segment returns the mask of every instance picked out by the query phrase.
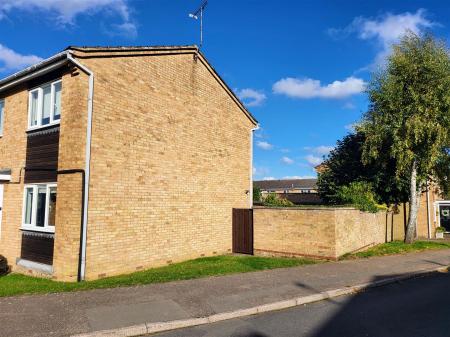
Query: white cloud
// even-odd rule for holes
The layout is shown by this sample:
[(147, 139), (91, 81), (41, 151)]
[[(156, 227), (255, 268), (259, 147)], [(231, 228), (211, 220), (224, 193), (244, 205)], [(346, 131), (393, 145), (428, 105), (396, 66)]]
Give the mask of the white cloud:
[(351, 76), (342, 81), (337, 80), (327, 85), (322, 85), (320, 81), (318, 80), (307, 78), (303, 79), (288, 77), (289, 78), (284, 78), (276, 82), (273, 86), (274, 93), (279, 94), (283, 94), (290, 97), (303, 99), (318, 98), (338, 99), (361, 93), (365, 88), (366, 84), (362, 79)]
[(352, 124), (348, 124), (343, 127), (348, 131), (352, 132), (355, 131), (355, 123), (350, 123)]
[(263, 104), (267, 97), (264, 93), (250, 88), (244, 88), (246, 89), (237, 90), (237, 94), (239, 98), (243, 101), (246, 106), (259, 106)]
[(32, 13), (41, 12), (45, 12), (43, 17), (59, 25), (65, 26), (74, 24), (77, 17), (82, 14), (92, 15), (101, 11), (108, 13), (113, 13), (120, 16), (122, 23), (111, 26), (120, 33), (128, 33), (132, 35), (136, 33), (136, 27), (131, 18), (130, 8), (127, 4), (128, 0), (0, 0), (0, 20), (6, 17), (14, 10), (23, 11)]
[(256, 146), (264, 150), (271, 150), (273, 147), (273, 145), (265, 141), (259, 141), (255, 144), (258, 145)]
[(320, 145), (322, 146), (318, 146), (311, 149), (313, 152), (319, 155), (327, 155), (330, 151), (334, 149), (334, 146), (330, 146)]
[(312, 166), (316, 166), (322, 163), (323, 159), (322, 157), (317, 156), (310, 154), (305, 157), (306, 161)]
[(355, 104), (354, 104), (351, 102), (347, 102), (342, 106), (344, 109), (353, 110), (356, 108)]
[(266, 138), (266, 136), (264, 128), (260, 127), (254, 132), (254, 136), (258, 138)]
[(361, 17), (357, 18), (354, 23), (359, 29), (359, 35), (361, 39), (367, 39), (376, 38), (385, 44), (391, 44), (395, 42), (404, 35), (407, 30), (409, 30), (416, 34), (421, 33), (422, 29), (431, 27), (435, 24), (426, 18), (424, 9), (419, 9), (415, 14), (408, 12), (396, 15), (388, 13), (377, 19), (373, 20)]
[(0, 45), (0, 71), (8, 71), (20, 69), (39, 62), (43, 59), (35, 55), (23, 55), (1, 44)]
[(285, 164), (290, 165), (294, 163), (294, 160), (286, 156), (284, 156), (281, 158), (281, 162)]
[(269, 176), (265, 177), (263, 177), (262, 180), (275, 180), (275, 177)]
[(137, 28), (135, 23), (127, 22), (125, 22), (121, 24), (112, 24), (113, 30), (107, 31), (107, 33), (111, 36), (121, 36), (125, 37), (136, 38), (137, 36)]
[(408, 30), (416, 34), (421, 34), (426, 29), (439, 24), (428, 19), (424, 9), (418, 9), (415, 13), (407, 12), (397, 14), (387, 13), (376, 18), (356, 17), (350, 25), (343, 29), (330, 29), (329, 32), (332, 36), (345, 36), (352, 33), (356, 33), (361, 40), (373, 40), (377, 42), (379, 50), (372, 65), (365, 69), (376, 67), (384, 64), (387, 57), (391, 51), (391, 45), (396, 43)]
[(264, 167), (254, 166), (252, 170), (254, 176), (264, 176), (268, 174), (269, 174), (270, 170), (268, 168)]
[(310, 175), (306, 175), (304, 176), (286, 176), (282, 178), (284, 179), (313, 179), (318, 177)]

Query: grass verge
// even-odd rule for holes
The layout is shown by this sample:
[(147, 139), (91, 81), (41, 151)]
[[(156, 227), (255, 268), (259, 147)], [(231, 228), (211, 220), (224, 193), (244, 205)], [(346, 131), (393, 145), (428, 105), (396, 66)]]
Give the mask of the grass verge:
[(361, 252), (353, 253), (349, 254), (345, 254), (341, 259), (348, 259), (365, 258), (377, 256), (400, 254), (415, 252), (418, 252), (426, 250), (447, 249), (450, 248), (450, 243), (446, 242), (422, 241), (416, 241), (411, 244), (406, 244), (401, 241), (394, 241), (387, 243), (378, 245)]
[(47, 279), (32, 277), (14, 273), (0, 277), (0, 297), (28, 294), (50, 293), (76, 291), (94, 289), (109, 288), (167, 282), (171, 281), (192, 279), (210, 276), (214, 276), (263, 270), (299, 266), (318, 262), (310, 259), (290, 258), (281, 258), (246, 256), (226, 256), (206, 257), (173, 264), (166, 266), (133, 273), (96, 280), (77, 283), (59, 282)]

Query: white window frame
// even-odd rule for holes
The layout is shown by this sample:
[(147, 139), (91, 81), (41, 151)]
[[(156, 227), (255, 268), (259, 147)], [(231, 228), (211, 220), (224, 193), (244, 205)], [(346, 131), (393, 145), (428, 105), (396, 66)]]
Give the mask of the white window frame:
[[(38, 87), (34, 88), (29, 91), (28, 102), (28, 130), (33, 130), (45, 127), (52, 125), (56, 125), (60, 123), (60, 119), (54, 120), (55, 107), (54, 103), (55, 95), (55, 88), (56, 84), (61, 83), (63, 80), (55, 80), (57, 81), (48, 82), (43, 84)], [(51, 90), (50, 96), (50, 110), (49, 114), (50, 120), (48, 124), (42, 125), (43, 103), (43, 88), (48, 87), (46, 86), (50, 86)], [(31, 111), (32, 107), (31, 100), (33, 92), (38, 92), (37, 117), (36, 115), (37, 121), (37, 125), (31, 125), (31, 118), (32, 114)], [(62, 91), (62, 85), (61, 88)]]
[(4, 123), (4, 115), (5, 105), (5, 101), (4, 99), (0, 99), (0, 137), (4, 136), (3, 135)]
[[(55, 232), (55, 227), (48, 224), (50, 191), (51, 187), (57, 187), (57, 183), (39, 183), (37, 184), (28, 184), (24, 185), (23, 205), (22, 216), (22, 225), (21, 229), (23, 230), (44, 232), (53, 233)], [(45, 215), (44, 227), (36, 226), (37, 206), (38, 197), (37, 199), (38, 192), (38, 188), (43, 186), (47, 187), (46, 188)], [(31, 212), (32, 210), (31, 219), (31, 224), (25, 224), (26, 207), (26, 203), (27, 189), (33, 188), (33, 196), (32, 205)]]

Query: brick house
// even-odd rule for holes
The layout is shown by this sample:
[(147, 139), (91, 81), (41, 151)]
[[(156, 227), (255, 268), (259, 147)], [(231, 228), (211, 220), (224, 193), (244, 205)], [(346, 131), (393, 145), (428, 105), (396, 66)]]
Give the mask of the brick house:
[(309, 193), (317, 193), (317, 179), (313, 178), (307, 179), (288, 179), (270, 180), (266, 180), (254, 181), (254, 186), (260, 189), (262, 194), (275, 193), (302, 193), (300, 194)]
[(0, 254), (6, 257), (13, 270), (69, 281), (97, 278), (131, 272), (197, 257), (230, 252), (232, 244), (232, 208), (251, 208), (252, 131), (258, 123), (237, 98), (195, 46), (172, 47), (71, 47), (39, 63), (0, 81)]
[(313, 178), (307, 179), (291, 179), (269, 180), (254, 181), (253, 186), (260, 189), (262, 197), (264, 198), (271, 193), (275, 193), (281, 198), (287, 199), (295, 204), (312, 205), (322, 204), (323, 202), (318, 194), (317, 187), (317, 179)]

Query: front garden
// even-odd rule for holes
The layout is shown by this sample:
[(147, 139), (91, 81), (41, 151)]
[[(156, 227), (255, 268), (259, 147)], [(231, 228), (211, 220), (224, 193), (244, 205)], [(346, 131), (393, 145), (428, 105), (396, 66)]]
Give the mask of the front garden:
[(241, 273), (271, 269), (293, 267), (316, 263), (316, 261), (309, 259), (263, 257), (226, 255), (222, 256), (206, 257), (173, 264), (166, 266), (133, 273), (96, 280), (77, 283), (59, 282), (47, 279), (32, 277), (20, 274), (12, 273), (4, 276), (0, 276), (0, 297), (27, 294), (34, 294), (64, 292), (141, 285), (199, 278), (211, 276), (216, 276), (237, 273)]
[[(0, 297), (30, 294), (39, 294), (65, 292), (141, 285), (199, 278), (282, 268), (298, 267), (318, 263), (323, 261), (301, 258), (285, 258), (228, 255), (224, 256), (206, 257), (143, 271), (91, 281), (77, 283), (61, 282), (13, 273), (0, 277)], [(450, 249), (450, 242), (439, 242), (417, 241), (410, 245), (399, 241), (395, 241), (373, 247), (363, 252), (345, 255), (340, 259), (354, 259), (424, 251), (427, 250)]]

